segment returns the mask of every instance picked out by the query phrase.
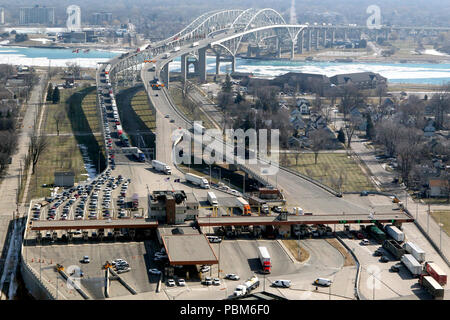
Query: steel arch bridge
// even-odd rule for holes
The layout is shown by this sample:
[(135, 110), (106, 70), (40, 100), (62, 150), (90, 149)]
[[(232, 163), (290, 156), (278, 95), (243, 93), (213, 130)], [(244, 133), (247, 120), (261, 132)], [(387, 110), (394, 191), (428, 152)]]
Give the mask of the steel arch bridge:
[(180, 45), (206, 39), (211, 39), (208, 48), (213, 50), (218, 54), (235, 57), (240, 45), (243, 40), (252, 40), (258, 43), (268, 38), (275, 36), (279, 38), (281, 42), (286, 42), (294, 45), (298, 35), (307, 26), (303, 25), (288, 25), (280, 13), (271, 8), (259, 9), (250, 8), (246, 10), (234, 9), (213, 11), (202, 14), (183, 29), (174, 35), (166, 39), (153, 44), (140, 52), (130, 53), (112, 65), (111, 70), (112, 81), (118, 73), (125, 73), (125, 78), (130, 78), (136, 75), (144, 62), (161, 53)]

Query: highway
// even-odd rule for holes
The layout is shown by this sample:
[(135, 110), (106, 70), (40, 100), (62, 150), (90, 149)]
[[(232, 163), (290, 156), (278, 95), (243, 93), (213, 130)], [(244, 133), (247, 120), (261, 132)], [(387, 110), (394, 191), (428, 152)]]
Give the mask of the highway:
[[(273, 175), (266, 175), (267, 182), (281, 189), (286, 197), (288, 207), (300, 206), (306, 211), (318, 214), (367, 214), (376, 209), (376, 205), (372, 204), (367, 201), (354, 201), (355, 196), (351, 195), (338, 198), (322, 188), (298, 176), (280, 168), (278, 172)], [(165, 60), (162, 54), (151, 58), (156, 59), (156, 71), (150, 71), (148, 67), (144, 66), (141, 72), (141, 77), (147, 90), (148, 95), (150, 100), (157, 110), (156, 158), (167, 163), (173, 163), (171, 155), (172, 135), (172, 131), (180, 127), (184, 129), (192, 129), (191, 123), (181, 116), (171, 102), (168, 96), (168, 92), (165, 87), (160, 90), (154, 90), (150, 87), (149, 83), (155, 76), (159, 77), (161, 69), (168, 63), (175, 58), (193, 50), (189, 45), (185, 45), (178, 51), (172, 54)], [(261, 174), (264, 165), (258, 164), (246, 164), (247, 167), (257, 174)], [(207, 45), (208, 39), (199, 42), (198, 48)], [(174, 123), (169, 122), (170, 119), (175, 119)], [(170, 115), (168, 119), (164, 118), (166, 115)]]

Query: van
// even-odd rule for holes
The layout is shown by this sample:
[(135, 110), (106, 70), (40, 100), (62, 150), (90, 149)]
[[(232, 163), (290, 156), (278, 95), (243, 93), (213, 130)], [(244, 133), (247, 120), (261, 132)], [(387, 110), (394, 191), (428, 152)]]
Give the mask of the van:
[(291, 281), (289, 280), (276, 280), (271, 284), (275, 287), (280, 287), (289, 288), (291, 285)]
[(333, 282), (329, 279), (323, 278), (317, 278), (314, 282), (314, 284), (323, 286), (327, 286), (327, 287), (331, 285), (332, 283)]

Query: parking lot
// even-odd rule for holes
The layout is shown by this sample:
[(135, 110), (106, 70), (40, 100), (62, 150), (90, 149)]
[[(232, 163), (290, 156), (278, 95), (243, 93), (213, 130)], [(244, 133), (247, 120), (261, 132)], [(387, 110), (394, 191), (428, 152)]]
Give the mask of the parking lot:
[[(56, 263), (63, 265), (68, 274), (78, 266), (84, 274), (80, 281), (82, 290), (84, 289), (91, 299), (104, 299), (104, 280), (105, 272), (102, 268), (106, 261), (111, 261), (115, 259), (122, 259), (127, 261), (131, 271), (119, 274), (122, 279), (139, 293), (148, 292), (155, 292), (157, 282), (159, 277), (148, 272), (149, 268), (156, 268), (157, 264), (153, 260), (154, 253), (158, 248), (153, 241), (146, 241), (142, 242), (114, 243), (103, 243), (95, 244), (34, 246), (26, 247), (24, 253), (30, 266), (35, 270), (36, 274), (41, 274), (42, 280), (46, 282), (50, 286), (56, 287), (56, 279), (59, 278), (59, 294), (61, 299), (83, 299), (75, 290), (67, 288), (65, 281), (55, 270)], [(110, 290), (110, 296), (112, 298), (131, 294), (124, 286), (117, 281), (111, 281)], [(89, 256), (90, 263), (82, 263), (83, 256)]]

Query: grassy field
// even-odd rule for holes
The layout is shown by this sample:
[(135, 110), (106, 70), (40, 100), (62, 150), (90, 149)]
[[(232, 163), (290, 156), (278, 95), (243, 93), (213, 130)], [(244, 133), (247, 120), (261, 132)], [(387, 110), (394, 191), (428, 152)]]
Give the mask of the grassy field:
[[(297, 240), (287, 239), (283, 239), (282, 241), (285, 246), (286, 246), (297, 261), (302, 262), (303, 262), (309, 259), (310, 255), (308, 251), (300, 245), (299, 244)], [(299, 247), (300, 249), (300, 257), (299, 254)]]
[(127, 133), (131, 140), (131, 144), (140, 148), (155, 148), (155, 137), (154, 133), (156, 128), (156, 120), (155, 109), (149, 102), (147, 94), (144, 90), (143, 86), (125, 89), (119, 92), (116, 98), (120, 116), (123, 128)]
[[(314, 153), (302, 153), (298, 159), (298, 164), (296, 167), (295, 157), (293, 154), (289, 154), (287, 158), (289, 162), (288, 168), (295, 170), (327, 185), (333, 188), (337, 188), (336, 183), (332, 180), (338, 180), (341, 175), (343, 180), (342, 188), (342, 192), (356, 192), (364, 190), (375, 190), (374, 186), (355, 161), (344, 153), (319, 153), (317, 164), (314, 163)], [(280, 156), (280, 161), (282, 160), (283, 156)]]
[(171, 97), (172, 97), (173, 101), (182, 113), (185, 114), (188, 119), (193, 120), (199, 120), (203, 121), (203, 126), (208, 129), (216, 128), (206, 115), (198, 108), (194, 109), (198, 111), (193, 114), (189, 109), (184, 106), (183, 101), (181, 89), (173, 86), (172, 86), (168, 89)]
[[(43, 183), (49, 185), (54, 183), (54, 171), (60, 171), (73, 170), (75, 173), (75, 181), (79, 182), (87, 179), (87, 172), (84, 166), (83, 155), (80, 148), (81, 145), (85, 145), (87, 153), (93, 164), (97, 164), (100, 157), (100, 165), (102, 170), (105, 158), (104, 151), (99, 154), (98, 150), (103, 150), (104, 141), (101, 135), (93, 136), (91, 127), (98, 131), (100, 127), (98, 112), (95, 102), (95, 87), (90, 87), (77, 90), (61, 90), (61, 102), (55, 105), (51, 104), (46, 106), (44, 113), (42, 126), (44, 129), (44, 134), (48, 134), (49, 145), (47, 149), (43, 152), (36, 167), (35, 173), (31, 178), (30, 186), (28, 194), (28, 199), (39, 197), (47, 196), (51, 193), (49, 188), (42, 187)], [(56, 111), (61, 113), (60, 136), (57, 136), (56, 123), (53, 115)], [(73, 131), (82, 135), (72, 135)]]
[(442, 210), (440, 211), (432, 211), (431, 214), (434, 219), (437, 223), (441, 223), (443, 225), (442, 227), (445, 232), (450, 236), (450, 210)]
[(141, 119), (144, 123), (147, 128), (153, 131), (156, 129), (156, 118), (155, 114), (152, 110), (149, 105), (147, 93), (144, 91), (140, 91), (135, 94), (131, 101), (131, 106), (134, 111)]

